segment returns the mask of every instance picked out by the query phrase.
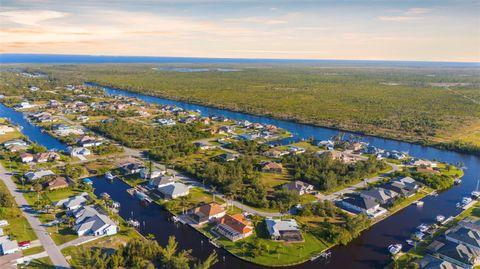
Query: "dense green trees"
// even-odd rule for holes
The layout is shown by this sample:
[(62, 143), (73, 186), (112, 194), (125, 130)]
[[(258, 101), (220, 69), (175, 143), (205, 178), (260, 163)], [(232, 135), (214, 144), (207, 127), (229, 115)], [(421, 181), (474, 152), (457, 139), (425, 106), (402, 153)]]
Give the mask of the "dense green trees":
[(217, 262), (217, 256), (215, 252), (210, 255), (205, 261), (197, 261), (191, 254), (191, 250), (178, 250), (178, 244), (172, 235), (165, 247), (160, 246), (155, 240), (135, 239), (130, 240), (126, 245), (121, 247), (114, 252), (109, 254), (97, 248), (90, 250), (80, 247), (75, 250), (75, 268), (96, 269), (119, 268), (129, 268), (133, 269), (148, 268), (177, 269), (208, 269)]
[(311, 153), (304, 153), (306, 154), (294, 155), (288, 155), (283, 162), (290, 166), (294, 179), (305, 181), (316, 186), (318, 189), (328, 191), (342, 185), (349, 184), (362, 179), (372, 174), (385, 169), (388, 167), (386, 163), (382, 161), (378, 161), (373, 157), (372, 157), (365, 161), (361, 160), (353, 164), (347, 164), (337, 160), (334, 160), (327, 155), (323, 156), (317, 156)]
[(97, 123), (89, 125), (91, 129), (114, 140), (121, 142), (124, 146), (135, 148), (146, 148), (148, 154), (152, 159), (160, 161), (167, 161), (176, 157), (188, 155), (196, 151), (196, 147), (190, 142), (193, 140), (208, 137), (209, 134), (200, 130), (199, 126), (195, 124), (181, 124), (168, 127), (153, 127), (141, 123), (128, 121), (116, 118), (116, 120), (106, 123)]

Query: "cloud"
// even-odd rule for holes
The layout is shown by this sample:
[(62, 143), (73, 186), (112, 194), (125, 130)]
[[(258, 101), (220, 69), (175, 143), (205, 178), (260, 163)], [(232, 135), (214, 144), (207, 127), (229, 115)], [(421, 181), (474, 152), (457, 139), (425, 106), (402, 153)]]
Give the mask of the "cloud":
[(52, 10), (18, 10), (14, 11), (8, 11), (0, 12), (0, 16), (4, 17), (11, 22), (23, 25), (30, 26), (36, 26), (40, 23), (48, 20), (66, 17), (70, 14), (65, 12), (60, 12)]
[(404, 22), (417, 20), (421, 18), (419, 15), (422, 15), (430, 13), (433, 9), (425, 8), (412, 8), (400, 13), (400, 14), (384, 16), (378, 16), (377, 18), (382, 21), (400, 22)]

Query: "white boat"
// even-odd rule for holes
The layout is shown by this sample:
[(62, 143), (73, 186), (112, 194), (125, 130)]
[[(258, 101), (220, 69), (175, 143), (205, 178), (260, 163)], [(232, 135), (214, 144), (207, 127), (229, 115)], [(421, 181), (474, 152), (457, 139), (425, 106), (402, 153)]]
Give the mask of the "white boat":
[(406, 242), (408, 245), (412, 245), (412, 247), (415, 243), (413, 240), (409, 239), (407, 239)]
[(126, 222), (131, 226), (135, 227), (139, 227), (140, 226), (140, 222), (136, 220), (131, 219)]
[(419, 240), (423, 240), (425, 236), (426, 235), (422, 232), (418, 231), (415, 233), (415, 237)]
[(461, 184), (462, 180), (459, 178), (455, 178), (454, 180), (454, 184), (459, 185), (457, 184)]
[(436, 221), (439, 223), (443, 222), (445, 220), (445, 216), (441, 215), (437, 215), (436, 217)]
[(113, 176), (111, 172), (108, 172), (104, 175), (107, 180), (112, 180), (116, 177), (114, 176)]
[(462, 206), (461, 203), (456, 203), (456, 207), (459, 208), (463, 207)]
[(478, 199), (480, 196), (479, 185), (480, 179), (479, 181), (478, 179), (476, 188), (475, 190), (471, 192), (471, 196), (475, 199)]
[(423, 233), (427, 231), (429, 228), (429, 226), (425, 224), (422, 224), (418, 226), (417, 229), (418, 230)]
[(468, 197), (463, 197), (462, 200), (461, 204), (462, 203), (464, 205), (466, 205), (473, 201), (472, 198)]
[(420, 207), (421, 206), (425, 205), (424, 204), (424, 202), (422, 201), (416, 201), (415, 204)]
[(388, 247), (389, 252), (394, 255), (400, 252), (402, 248), (402, 244), (393, 244)]

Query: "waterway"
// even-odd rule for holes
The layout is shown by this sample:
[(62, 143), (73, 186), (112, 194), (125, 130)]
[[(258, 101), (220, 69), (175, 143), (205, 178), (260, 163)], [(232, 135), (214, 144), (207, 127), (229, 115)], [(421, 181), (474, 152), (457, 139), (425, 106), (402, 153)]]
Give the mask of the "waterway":
[[(431, 196), (424, 198), (424, 207), (409, 206), (396, 214), (374, 225), (346, 246), (338, 246), (333, 248), (331, 257), (326, 261), (320, 258), (313, 262), (308, 262), (290, 268), (382, 268), (390, 262), (390, 257), (386, 249), (389, 244), (396, 243), (404, 243), (421, 223), (433, 223), (436, 215), (440, 214), (447, 216), (456, 215), (459, 211), (455, 205), (463, 196), (467, 196), (475, 188), (477, 180), (480, 179), (480, 158), (476, 156), (454, 152), (397, 141), (367, 136), (362, 136), (365, 141), (383, 149), (404, 151), (416, 157), (452, 163), (462, 162), (466, 165), (465, 175), (461, 184), (441, 193), (437, 197)], [(161, 244), (165, 244), (170, 235), (176, 236), (180, 248), (193, 250), (193, 256), (204, 258), (215, 249), (198, 232), (189, 227), (172, 223), (168, 221), (170, 214), (156, 205), (143, 207), (126, 193), (127, 185), (119, 180), (111, 184), (101, 179), (94, 181), (95, 193), (108, 192), (112, 199), (121, 203), (120, 215), (127, 219), (132, 216), (143, 224), (140, 230), (143, 234), (153, 233)], [(106, 93), (113, 95), (120, 95), (134, 97), (150, 103), (175, 105), (190, 110), (200, 110), (202, 115), (219, 115), (238, 120), (246, 120), (268, 124), (272, 124), (290, 131), (295, 135), (289, 141), (312, 137), (318, 140), (327, 139), (338, 133), (336, 130), (318, 127), (265, 117), (251, 115), (198, 105), (139, 94), (118, 89), (105, 88)], [(40, 132), (40, 129), (24, 120), (22, 114), (0, 104), (0, 117), (7, 117), (13, 122), (24, 127), (24, 133), (33, 141), (39, 142), (49, 148), (61, 149), (61, 143), (48, 135)], [(243, 261), (230, 255), (223, 250), (218, 250), (220, 261), (214, 268), (264, 268)]]

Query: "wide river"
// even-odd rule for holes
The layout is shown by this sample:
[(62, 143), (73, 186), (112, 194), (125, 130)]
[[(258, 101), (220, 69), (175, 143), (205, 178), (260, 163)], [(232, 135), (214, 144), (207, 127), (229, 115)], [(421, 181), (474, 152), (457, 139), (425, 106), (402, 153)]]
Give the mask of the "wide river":
[[(412, 156), (452, 163), (462, 162), (466, 165), (465, 175), (461, 184), (441, 193), (437, 196), (429, 196), (423, 199), (425, 203), (423, 207), (410, 206), (371, 227), (346, 246), (338, 246), (333, 248), (331, 257), (327, 260), (320, 258), (312, 262), (308, 262), (289, 268), (382, 268), (390, 262), (390, 257), (386, 248), (393, 243), (404, 243), (421, 223), (433, 223), (436, 216), (440, 214), (447, 216), (456, 215), (459, 211), (455, 205), (464, 196), (468, 196), (475, 187), (480, 176), (480, 157), (443, 150), (397, 141), (367, 136), (363, 136), (363, 140), (383, 149), (406, 151)], [(95, 193), (107, 192), (111, 195), (112, 199), (121, 203), (120, 215), (126, 219), (132, 216), (142, 223), (140, 231), (144, 234), (154, 234), (161, 244), (165, 244), (169, 236), (175, 235), (181, 249), (192, 249), (192, 255), (203, 259), (210, 254), (214, 249), (205, 238), (192, 228), (168, 221), (170, 214), (154, 204), (144, 208), (133, 198), (126, 193), (127, 185), (120, 181), (109, 183), (102, 179), (94, 180)], [(200, 110), (202, 115), (219, 115), (238, 120), (246, 120), (279, 126), (293, 133), (292, 141), (312, 137), (318, 140), (327, 139), (337, 134), (337, 130), (318, 127), (265, 117), (251, 115), (182, 102), (144, 95), (118, 89), (104, 88), (108, 94), (135, 97), (150, 103), (175, 105), (190, 110)], [(13, 122), (24, 127), (23, 132), (32, 140), (51, 148), (63, 149), (65, 146), (23, 119), (23, 114), (15, 111), (0, 104), (0, 117), (7, 117)], [(214, 268), (265, 268), (241, 260), (229, 254), (225, 251), (217, 249), (220, 261)]]

